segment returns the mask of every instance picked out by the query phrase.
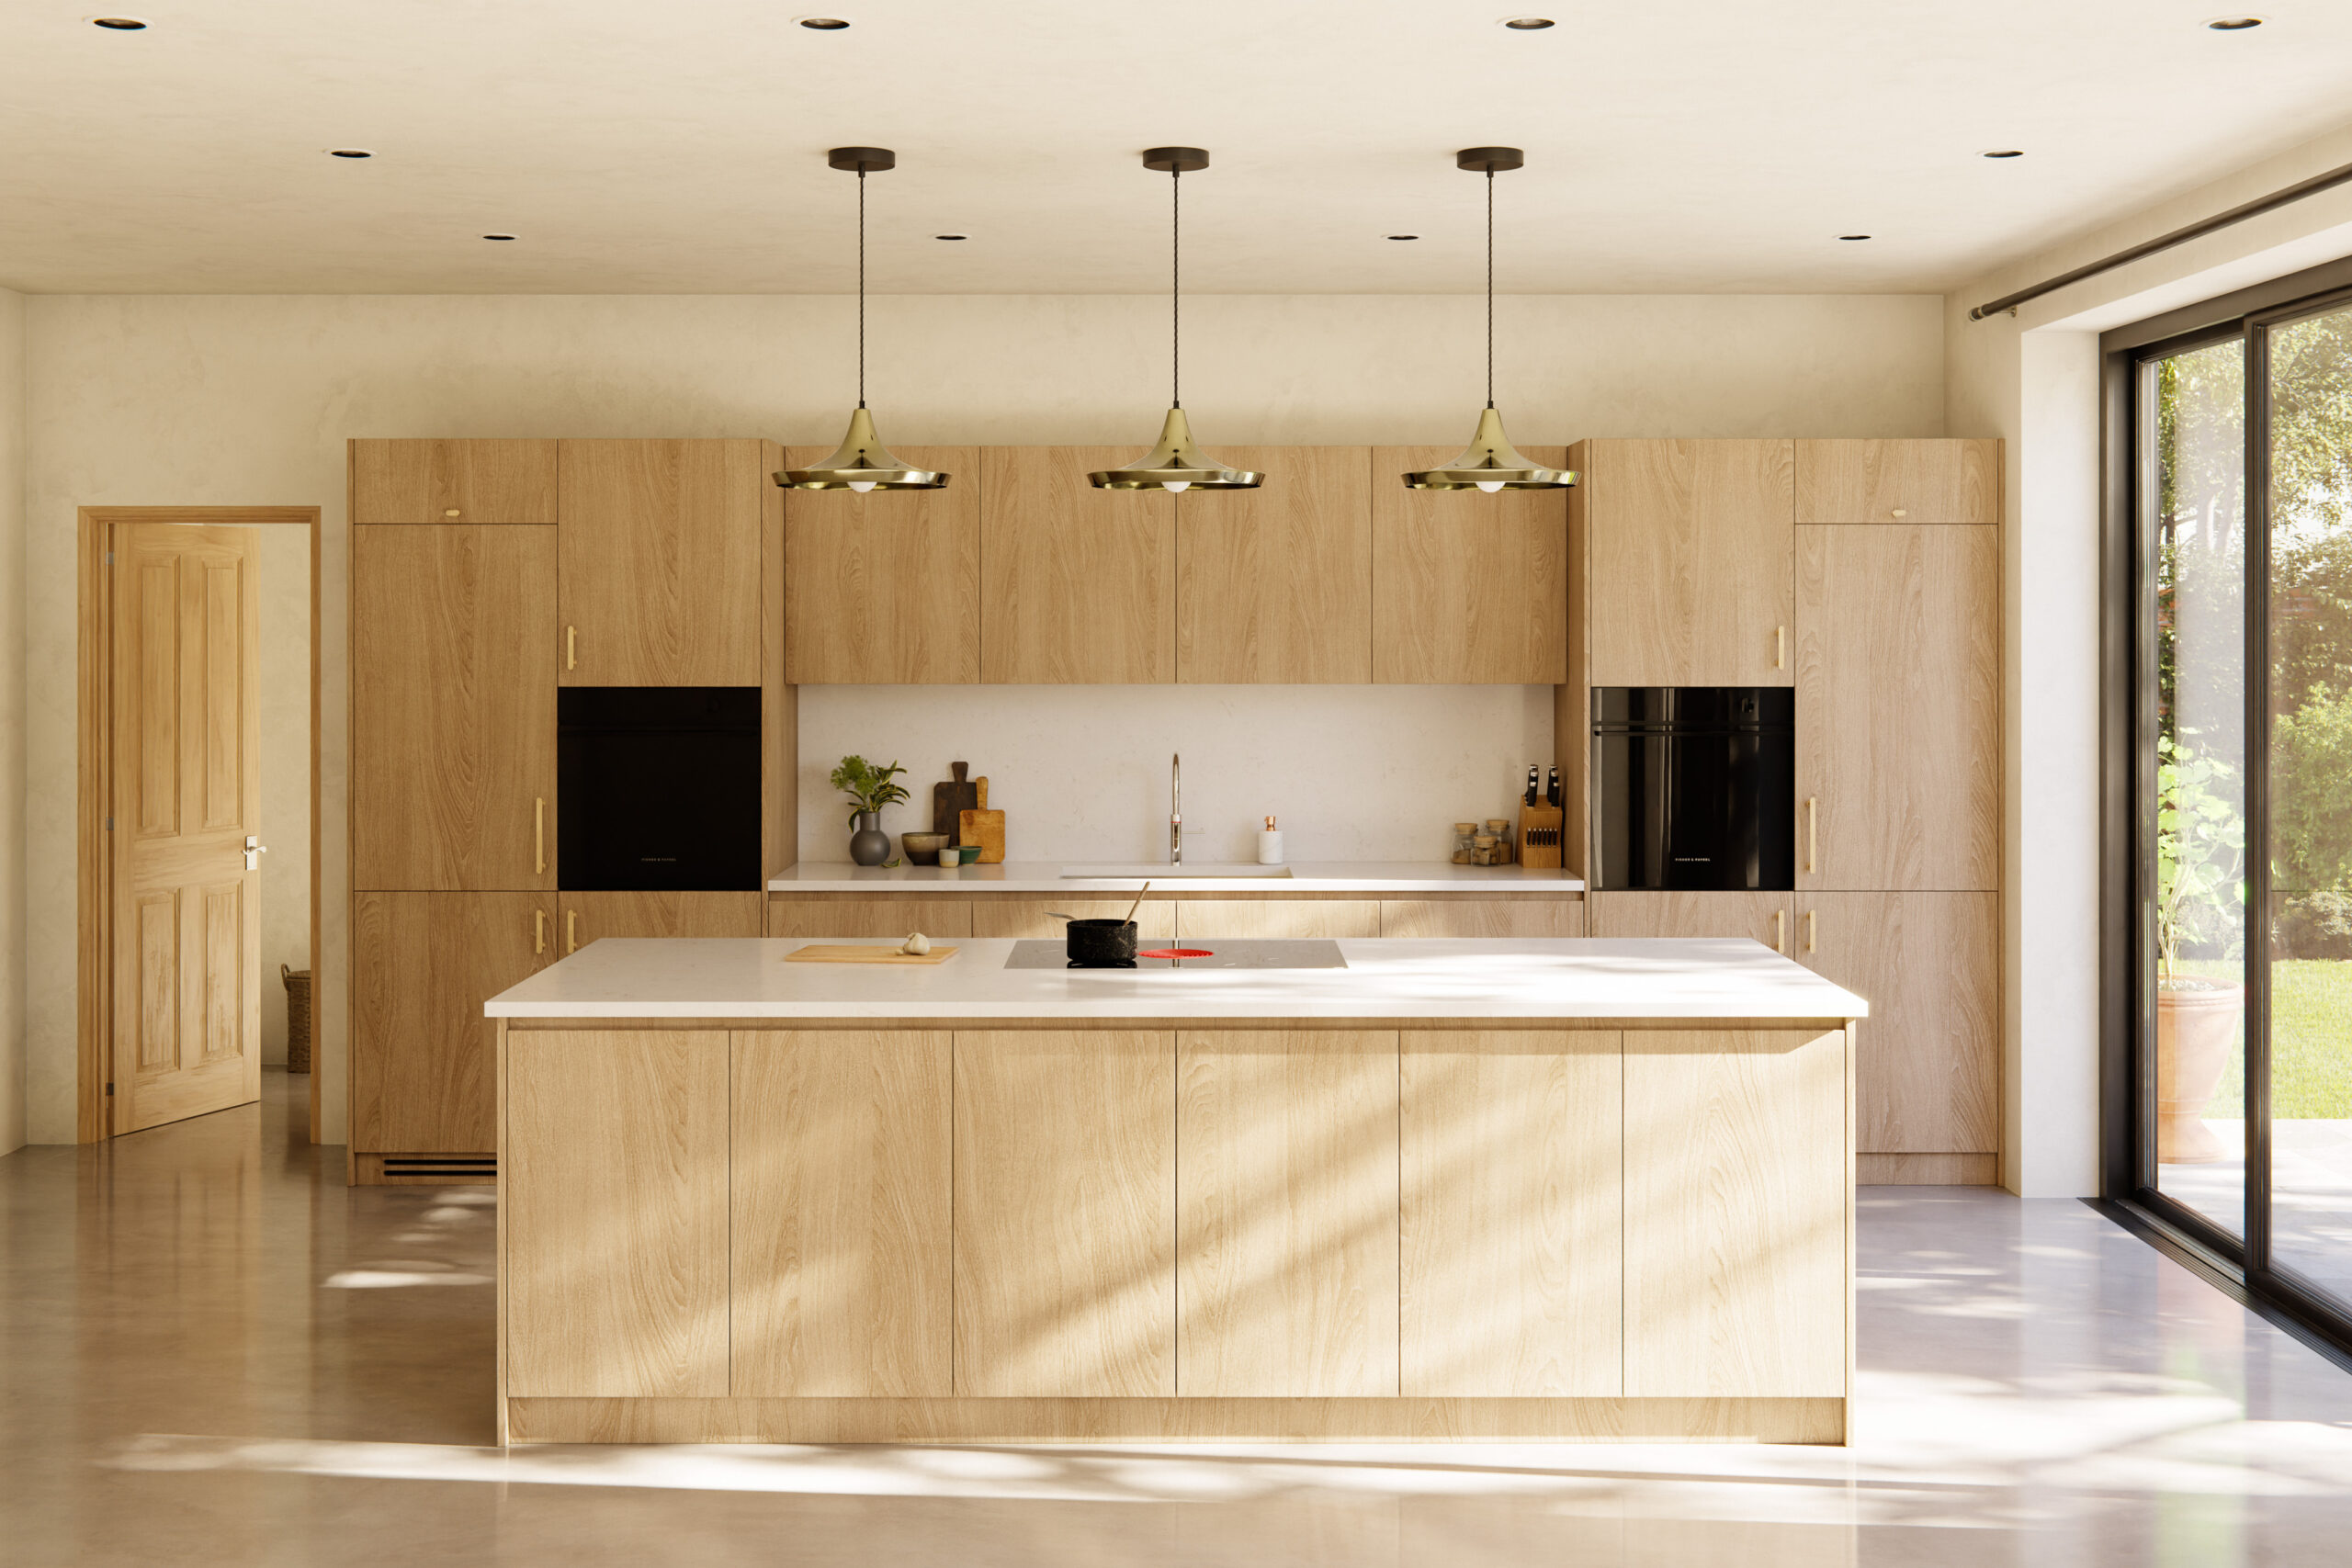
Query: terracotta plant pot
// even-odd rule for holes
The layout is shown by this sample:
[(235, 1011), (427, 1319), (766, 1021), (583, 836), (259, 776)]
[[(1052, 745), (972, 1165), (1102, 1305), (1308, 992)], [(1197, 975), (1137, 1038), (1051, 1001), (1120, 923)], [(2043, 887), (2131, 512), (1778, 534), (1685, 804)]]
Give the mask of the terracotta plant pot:
[(2158, 1160), (2165, 1164), (2199, 1164), (2218, 1161), (2231, 1153), (2203, 1123), (2200, 1114), (2216, 1091), (2235, 1039), (2245, 997), (2242, 985), (2190, 982), (2175, 988), (2160, 986), (2157, 996)]

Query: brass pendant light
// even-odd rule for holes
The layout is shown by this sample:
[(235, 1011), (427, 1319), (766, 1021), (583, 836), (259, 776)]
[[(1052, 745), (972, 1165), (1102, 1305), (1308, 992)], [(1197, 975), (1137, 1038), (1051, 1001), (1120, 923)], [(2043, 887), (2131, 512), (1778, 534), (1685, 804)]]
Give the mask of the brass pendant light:
[(1487, 400), (1470, 445), (1446, 465), (1430, 470), (1403, 474), (1403, 482), (1410, 489), (1440, 491), (1475, 490), (1490, 493), (1506, 490), (1566, 489), (1576, 483), (1575, 472), (1541, 468), (1518, 452), (1506, 436), (1493, 399), (1494, 287), (1493, 182), (1496, 172), (1521, 168), (1524, 156), (1519, 148), (1486, 147), (1463, 150), (1456, 154), (1457, 168), (1484, 174), (1487, 184)]
[(842, 445), (821, 462), (810, 468), (780, 471), (773, 477), (781, 488), (818, 491), (933, 490), (945, 487), (949, 474), (914, 468), (898, 459), (879, 442), (865, 398), (865, 181), (867, 173), (895, 168), (895, 153), (888, 149), (845, 146), (829, 151), (828, 161), (831, 168), (855, 172), (858, 180), (858, 400)]
[(1210, 157), (1204, 150), (1179, 147), (1148, 149), (1143, 155), (1144, 167), (1171, 175), (1171, 402), (1158, 443), (1145, 457), (1117, 468), (1089, 473), (1090, 483), (1095, 488), (1131, 491), (1158, 490), (1177, 493), (1192, 488), (1225, 490), (1251, 489), (1261, 485), (1263, 474), (1225, 467), (1199, 450), (1193, 443), (1181, 399), (1181, 175), (1206, 168)]

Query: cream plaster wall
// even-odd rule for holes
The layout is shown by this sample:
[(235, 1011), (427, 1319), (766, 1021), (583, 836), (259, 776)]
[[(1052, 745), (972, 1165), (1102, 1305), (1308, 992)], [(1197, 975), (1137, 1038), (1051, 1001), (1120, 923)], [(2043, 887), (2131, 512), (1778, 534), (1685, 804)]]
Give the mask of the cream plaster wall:
[(2352, 253), (2352, 190), (2338, 188), (2084, 282), (1983, 322), (1966, 320), (1968, 308), (2352, 161), (2350, 128), (2018, 261), (1948, 297), (1946, 313), (1949, 434), (2006, 439), (2008, 533), (2005, 542), (2007, 840), (2004, 1059), (2005, 1185), (2027, 1196), (2089, 1195), (2099, 1191), (2098, 845), (2100, 447), (2098, 333)]
[(0, 289), (0, 1155), (27, 1141), (25, 950), (25, 692), (24, 671), (26, 428), (25, 298), (11, 290)]
[[(346, 531), (344, 441), (353, 435), (766, 435), (797, 443), (837, 440), (854, 376), (853, 301), (836, 297), (51, 297), (28, 299), (27, 674), (27, 783), (28, 897), (56, 918), (74, 907), (74, 509), (81, 504), (315, 503), (323, 509), (321, 1086), (327, 1141), (343, 1137)], [(1589, 435), (1937, 434), (1944, 428), (1941, 300), (1925, 297), (1508, 297), (1500, 302), (1499, 377), (1513, 435), (1530, 445)], [(1480, 395), (1481, 302), (1474, 296), (1210, 297), (1187, 302), (1185, 399), (1204, 443), (1425, 442), (1465, 440)], [(872, 300), (870, 393), (888, 441), (1144, 443), (1156, 432), (1166, 394), (1166, 305), (1150, 297), (919, 297)], [(72, 1137), (74, 986), (72, 921), (48, 917), (28, 935), (28, 1089), (31, 1137), (60, 1142)], [(1294, 699), (1298, 766), (1312, 771), (1332, 729), (1374, 723), (1408, 737), (1416, 697)], [(977, 690), (964, 699), (1012, 728), (1042, 726), (1052, 701)], [(1432, 778), (1409, 818), (1452, 819), (1462, 788)], [(1179, 722), (1145, 705), (1136, 745)], [(919, 726), (930, 699), (917, 696), (881, 728)], [(1039, 815), (1044, 785), (1027, 785), (1023, 809)]]
[(305, 527), (276, 525), (262, 527), (260, 570), (261, 836), (268, 852), (261, 860), (262, 1046), (264, 1062), (281, 1065), (287, 1058), (288, 1018), (280, 966), (300, 970), (309, 966), (310, 705), (310, 531)]

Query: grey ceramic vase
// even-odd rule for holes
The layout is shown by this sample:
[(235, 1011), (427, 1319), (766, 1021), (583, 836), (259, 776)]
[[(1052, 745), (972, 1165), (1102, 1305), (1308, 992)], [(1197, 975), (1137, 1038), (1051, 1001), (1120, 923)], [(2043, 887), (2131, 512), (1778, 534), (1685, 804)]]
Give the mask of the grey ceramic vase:
[(878, 866), (889, 858), (890, 838), (879, 829), (879, 811), (855, 813), (855, 829), (850, 845), (852, 859), (859, 865)]

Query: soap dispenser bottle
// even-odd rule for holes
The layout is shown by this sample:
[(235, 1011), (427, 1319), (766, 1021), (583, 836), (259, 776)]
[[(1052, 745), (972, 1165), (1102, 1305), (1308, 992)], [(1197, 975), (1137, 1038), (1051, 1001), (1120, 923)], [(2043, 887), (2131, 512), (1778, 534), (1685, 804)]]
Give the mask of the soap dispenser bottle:
[(1283, 832), (1277, 829), (1275, 816), (1269, 815), (1264, 818), (1264, 827), (1259, 834), (1258, 863), (1275, 866), (1283, 863)]

